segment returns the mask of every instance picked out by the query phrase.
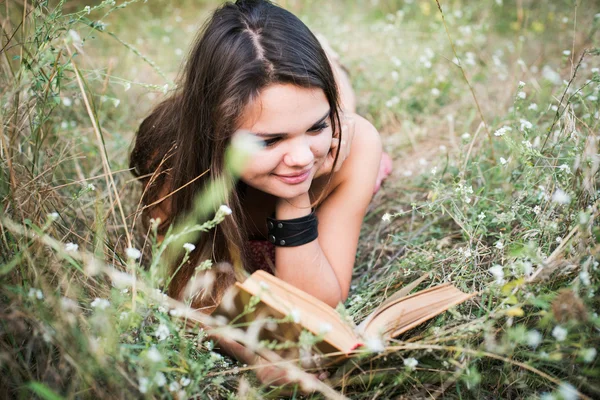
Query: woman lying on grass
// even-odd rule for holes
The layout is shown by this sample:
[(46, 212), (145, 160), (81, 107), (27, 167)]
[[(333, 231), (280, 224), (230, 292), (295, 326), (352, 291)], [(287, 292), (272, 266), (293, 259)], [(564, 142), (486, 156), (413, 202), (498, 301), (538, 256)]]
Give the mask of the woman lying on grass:
[[(247, 0), (226, 4), (215, 11), (193, 46), (177, 91), (155, 108), (140, 126), (130, 161), (131, 166), (144, 185), (143, 203), (149, 205), (143, 217), (147, 227), (151, 218), (160, 219), (159, 238), (165, 233), (168, 226), (190, 210), (195, 197), (208, 182), (225, 174), (224, 154), (233, 137), (241, 131), (248, 132), (263, 145), (246, 166), (227, 201), (232, 213), (211, 232), (199, 238), (189, 261), (176, 271), (168, 289), (169, 296), (183, 300), (186, 287), (200, 262), (209, 259), (220, 265), (212, 271), (215, 279), (211, 289), (193, 294), (192, 306), (211, 313), (228, 287), (258, 269), (265, 269), (333, 307), (347, 299), (361, 224), (372, 196), (391, 169), (391, 160), (382, 150), (379, 134), (369, 122), (354, 113), (354, 99), (349, 80), (335, 60), (335, 55), (325, 51), (318, 40), (299, 19), (287, 11), (264, 0)], [(248, 363), (260, 360), (237, 343), (221, 338), (219, 345), (229, 353)], [(264, 368), (258, 374), (262, 381), (274, 380), (272, 369)], [(296, 220), (293, 229), (287, 228), (289, 220)]]

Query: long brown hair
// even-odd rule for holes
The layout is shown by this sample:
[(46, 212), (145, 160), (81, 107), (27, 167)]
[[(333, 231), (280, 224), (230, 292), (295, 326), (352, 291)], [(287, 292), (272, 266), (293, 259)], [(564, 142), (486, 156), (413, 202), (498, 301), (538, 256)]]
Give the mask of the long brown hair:
[[(145, 226), (154, 207), (167, 208), (167, 216), (159, 227), (159, 233), (164, 233), (167, 227), (191, 210), (195, 197), (213, 179), (229, 179), (224, 165), (225, 150), (237, 128), (245, 107), (259, 96), (261, 90), (272, 84), (291, 84), (305, 88), (319, 88), (323, 90), (331, 108), (330, 115), (334, 137), (340, 137), (339, 95), (331, 65), (320, 43), (307, 27), (291, 13), (265, 0), (239, 0), (234, 3), (228, 2), (217, 9), (199, 33), (182, 73), (178, 88), (165, 100), (156, 107), (140, 126), (130, 158), (130, 166), (144, 185), (142, 204), (152, 206), (145, 208), (142, 219)], [(199, 262), (209, 259), (215, 262), (227, 262), (232, 268), (215, 268), (211, 274), (212, 287), (195, 294), (193, 301), (195, 307), (211, 312), (226, 288), (236, 280), (243, 280), (250, 269), (247, 260), (247, 224), (243, 208), (244, 184), (240, 181), (230, 184), (235, 189), (226, 195), (225, 201), (233, 212), (213, 230), (198, 239), (190, 261), (177, 271), (168, 288), (169, 295), (180, 299)], [(174, 192), (167, 201), (158, 202), (165, 193)], [(176, 264), (171, 267), (171, 273), (175, 273)], [(336, 163), (340, 147), (334, 158)]]

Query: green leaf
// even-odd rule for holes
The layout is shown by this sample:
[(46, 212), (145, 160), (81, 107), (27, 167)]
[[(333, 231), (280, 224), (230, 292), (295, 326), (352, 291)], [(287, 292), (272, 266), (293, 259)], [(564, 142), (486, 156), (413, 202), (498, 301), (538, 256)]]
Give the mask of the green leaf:
[(44, 399), (51, 400), (61, 400), (64, 398), (57, 394), (52, 390), (42, 383), (33, 381), (35, 382), (31, 382), (27, 385), (31, 390)]

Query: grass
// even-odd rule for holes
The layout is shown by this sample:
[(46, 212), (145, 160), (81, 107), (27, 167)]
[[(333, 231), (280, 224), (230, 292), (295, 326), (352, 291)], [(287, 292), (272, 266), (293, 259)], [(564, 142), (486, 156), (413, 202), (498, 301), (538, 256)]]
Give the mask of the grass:
[[(356, 358), (335, 369), (313, 397), (388, 398), (596, 398), (600, 396), (598, 350), (600, 343), (598, 244), (598, 132), (600, 117), (599, 9), (594, 2), (440, 2), (394, 1), (279, 1), (329, 40), (349, 70), (357, 94), (358, 112), (376, 125), (396, 165), (393, 174), (374, 198), (362, 228), (347, 313), (359, 323), (387, 294), (428, 271), (428, 285), (449, 281), (466, 291), (478, 291), (481, 295), (394, 340), (384, 352)], [(172, 316), (184, 308), (157, 294), (160, 260), (151, 258), (152, 235), (133, 222), (141, 190), (126, 169), (131, 139), (141, 120), (172, 86), (191, 39), (216, 2), (104, 2), (91, 5), (76, 2), (7, 3), (2, 9), (0, 199), (0, 268), (2, 392), (17, 398), (188, 398), (258, 398), (275, 394), (256, 380), (249, 367), (216, 353), (203, 330)], [(135, 282), (115, 271), (136, 271)], [(140, 260), (126, 248), (142, 249)], [(192, 229), (209, 229), (218, 219)]]

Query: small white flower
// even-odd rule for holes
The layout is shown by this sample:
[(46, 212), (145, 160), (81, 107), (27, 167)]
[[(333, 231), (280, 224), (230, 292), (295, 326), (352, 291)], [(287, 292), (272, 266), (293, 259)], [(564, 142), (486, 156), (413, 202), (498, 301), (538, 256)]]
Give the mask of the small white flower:
[(594, 73), (600, 73), (600, 68), (594, 67), (595, 68), (591, 68), (591, 72)]
[(226, 215), (230, 215), (232, 214), (232, 210), (226, 205), (221, 205), (218, 210)]
[(170, 334), (169, 328), (164, 324), (161, 323), (157, 328), (154, 334), (154, 336), (158, 338), (158, 341), (162, 341), (166, 339)]
[(434, 97), (438, 97), (441, 93), (439, 89), (437, 88), (433, 88), (431, 89), (431, 93)]
[(495, 265), (489, 269), (489, 272), (496, 278), (496, 282), (500, 284), (504, 281), (504, 276), (503, 267), (500, 265)]
[(64, 106), (69, 107), (72, 105), (72, 101), (71, 98), (67, 97), (63, 97), (65, 98), (62, 98), (62, 102)]
[(538, 109), (538, 105), (536, 103), (532, 103), (528, 106), (528, 110), (530, 110), (537, 111)]
[(559, 389), (558, 391), (560, 395), (562, 400), (577, 400), (579, 397), (577, 390), (573, 385), (567, 382), (563, 382), (559, 385)]
[(52, 221), (54, 221), (58, 219), (59, 218), (59, 214), (57, 212), (53, 212), (48, 214), (47, 213), (47, 218)]
[(30, 288), (28, 292), (28, 297), (30, 298), (34, 298), (34, 297), (40, 300), (44, 298), (42, 291), (38, 289), (32, 288)]
[(541, 211), (541, 207), (536, 205), (533, 209), (534, 214), (538, 215)]
[(508, 162), (504, 157), (500, 157), (500, 162), (502, 165), (506, 165)]
[(160, 387), (164, 386), (167, 382), (165, 375), (161, 372), (157, 372), (154, 378), (154, 381), (157, 386)]
[(472, 255), (472, 253), (470, 249), (469, 248), (465, 248), (463, 253), (465, 257), (466, 258), (470, 258)]
[(168, 84), (165, 84), (162, 89), (163, 94), (167, 94), (169, 88)]
[(526, 93), (524, 91), (520, 91), (517, 93), (517, 97), (520, 99), (525, 99), (526, 97)]
[(392, 216), (390, 215), (392, 214), (386, 213), (382, 216), (382, 221), (387, 222), (389, 222), (390, 221)]
[(162, 360), (162, 356), (160, 352), (153, 346), (147, 351), (146, 356), (150, 361), (155, 362), (159, 362)]
[(432, 168), (431, 173), (433, 175), (435, 175), (437, 172), (437, 167), (433, 167), (435, 168)]
[(113, 105), (116, 109), (120, 104), (120, 99), (113, 99)]
[(180, 382), (181, 386), (185, 387), (189, 385), (191, 382), (191, 380), (187, 377), (182, 377), (179, 382)]
[(524, 141), (520, 142), (528, 149), (529, 149), (533, 148), (533, 144), (529, 141), (524, 140)]
[(561, 243), (563, 239), (561, 239), (563, 238), (559, 236), (556, 238), (556, 242), (559, 243)]
[(580, 280), (583, 285), (586, 286), (590, 286), (591, 282), (589, 273), (586, 271), (581, 271), (581, 272), (579, 275)]
[(556, 111), (558, 110), (558, 106), (556, 105), (552, 105), (551, 108), (552, 111)]
[(269, 285), (266, 282), (262, 281), (260, 282), (259, 283), (259, 287), (260, 285), (261, 289), (267, 290), (269, 289)]
[(570, 167), (566, 164), (563, 164), (558, 167), (561, 171), (563, 171), (567, 173), (567, 174), (571, 172), (571, 171)]
[(126, 254), (128, 259), (136, 260), (140, 258), (141, 256), (141, 251), (135, 248), (130, 247), (126, 249)]
[(482, 212), (478, 215), (478, 219), (481, 220), (483, 220), (485, 218), (485, 214)]
[(440, 145), (439, 148), (440, 151), (445, 152), (447, 149), (448, 148), (444, 145)]
[(417, 365), (418, 365), (418, 360), (417, 360), (414, 358), (410, 357), (403, 360), (403, 362), (404, 366), (410, 370), (415, 370)]
[(552, 196), (552, 201), (557, 203), (560, 204), (569, 204), (571, 200), (571, 197), (565, 192), (561, 189), (557, 189)]
[(85, 13), (90, 14), (91, 10), (91, 8), (89, 5), (84, 7), (84, 12), (87, 12)]
[(524, 119), (520, 119), (520, 130), (523, 131), (532, 129), (533, 125), (532, 123)]
[(95, 185), (91, 183), (86, 186), (86, 187), (88, 191), (95, 191), (96, 189)]
[(497, 136), (502, 136), (506, 134), (508, 132), (512, 131), (512, 128), (508, 126), (503, 126), (494, 132), (494, 135)]
[(191, 243), (185, 243), (183, 246), (186, 252), (191, 252), (195, 249), (195, 245)]
[(597, 350), (594, 348), (587, 348), (581, 350), (581, 355), (585, 363), (590, 363), (596, 358), (597, 354)]
[(368, 337), (365, 344), (369, 351), (373, 352), (380, 353), (385, 351), (385, 346), (381, 338), (377, 337)]
[(535, 349), (542, 341), (543, 339), (542, 335), (536, 330), (530, 330), (529, 332), (528, 330), (526, 337), (526, 341), (528, 345), (529, 346)]
[(552, 335), (556, 340), (560, 342), (565, 340), (567, 338), (568, 330), (564, 328), (558, 325), (557, 324), (552, 331)]
[(467, 140), (469, 139), (471, 135), (467, 132), (466, 132), (462, 134), (461, 137), (463, 140)]
[(399, 79), (399, 73), (396, 71), (392, 71), (391, 76), (394, 81), (398, 81)]
[(122, 85), (124, 86), (124, 91), (126, 91), (130, 90), (131, 86), (131, 83), (130, 82), (126, 82)]
[(565, 56), (567, 56), (571, 55), (571, 51), (569, 50), (565, 50), (561, 53)]
[(175, 392), (179, 390), (180, 388), (180, 384), (178, 382), (174, 381), (169, 384), (168, 388), (170, 392)]
[(300, 321), (301, 311), (295, 308), (291, 310), (290, 315), (292, 319), (292, 321), (296, 323), (300, 323)]
[(519, 88), (523, 88), (526, 84), (525, 82), (521, 81), (519, 81), (518, 86)]
[(495, 243), (495, 247), (498, 249), (502, 250), (504, 247), (503, 241), (499, 240)]
[(106, 299), (99, 298), (95, 298), (90, 305), (91, 305), (91, 307), (103, 310), (109, 307), (110, 306), (110, 302)]
[(74, 243), (70, 242), (65, 244), (65, 251), (70, 252), (77, 252), (78, 250), (78, 245)]
[(324, 335), (332, 331), (333, 327), (329, 323), (325, 322), (321, 322), (319, 325), (319, 334)]
[(140, 392), (144, 394), (147, 393), (149, 384), (150, 383), (147, 377), (140, 377), (139, 380), (139, 388)]

